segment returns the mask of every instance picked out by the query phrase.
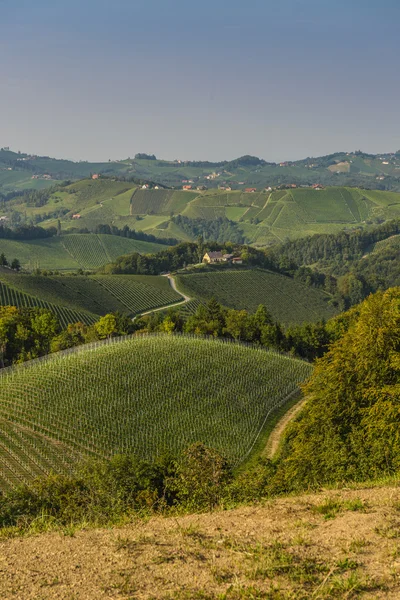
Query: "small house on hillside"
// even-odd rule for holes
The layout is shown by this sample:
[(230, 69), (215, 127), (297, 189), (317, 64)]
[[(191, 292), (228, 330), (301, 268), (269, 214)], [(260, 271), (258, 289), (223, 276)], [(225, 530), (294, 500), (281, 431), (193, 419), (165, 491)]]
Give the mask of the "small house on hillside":
[(258, 190), (255, 188), (246, 188), (245, 191), (247, 193), (254, 193)]
[(204, 256), (202, 261), (209, 264), (213, 264), (217, 263), (225, 261), (224, 260), (222, 252), (218, 251), (214, 251), (216, 252), (207, 252)]
[(183, 190), (188, 191), (192, 189), (192, 185), (183, 185)]
[(81, 215), (79, 214), (73, 214), (72, 217), (72, 219), (80, 219), (81, 217)]
[(240, 265), (243, 264), (243, 261), (241, 257), (237, 257), (232, 259), (232, 264), (236, 265)]
[(93, 174), (92, 176), (92, 180), (96, 180), (99, 179), (100, 175), (98, 174)]

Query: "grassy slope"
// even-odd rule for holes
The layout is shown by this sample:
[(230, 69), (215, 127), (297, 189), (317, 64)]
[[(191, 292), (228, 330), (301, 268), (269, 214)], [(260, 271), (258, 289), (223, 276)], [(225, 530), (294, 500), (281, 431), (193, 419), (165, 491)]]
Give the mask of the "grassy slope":
[(0, 239), (0, 253), (4, 253), (10, 261), (14, 258), (18, 258), (23, 267), (30, 270), (37, 268), (51, 270), (68, 271), (82, 269), (95, 269), (114, 260), (119, 256), (135, 252), (144, 253), (153, 253), (165, 249), (165, 245), (128, 239), (112, 235), (78, 234), (70, 234), (57, 237), (27, 241), (21, 241)]
[[(49, 277), (19, 274), (6, 269), (0, 269), (1, 290), (0, 299), (1, 304), (13, 304), (17, 306), (40, 306), (47, 307), (59, 314), (57, 307), (81, 313), (83, 322), (92, 322), (104, 314), (117, 311), (132, 316), (141, 312), (176, 302), (181, 301), (181, 296), (172, 290), (168, 280), (164, 277), (135, 275), (123, 276), (75, 276)], [(79, 320), (70, 316), (68, 311), (62, 321), (65, 324)]]
[(334, 308), (329, 305), (330, 296), (322, 291), (309, 287), (297, 281), (279, 274), (259, 269), (234, 269), (227, 271), (220, 271), (181, 275), (177, 277), (177, 287), (191, 296), (206, 300), (214, 296), (220, 303), (231, 308), (248, 310), (254, 312), (259, 304), (264, 304), (276, 320), (285, 324), (296, 324), (304, 322), (313, 322), (324, 319), (328, 319), (335, 314)]
[[(17, 201), (8, 207), (28, 216), (43, 215), (62, 209), (69, 211), (61, 220), (63, 229), (67, 230), (75, 226), (92, 228), (101, 223), (113, 224), (119, 227), (126, 225), (133, 229), (146, 231), (160, 237), (174, 237), (187, 240), (187, 235), (170, 222), (171, 216), (179, 214), (192, 218), (214, 219), (218, 217), (226, 217), (237, 222), (250, 242), (262, 245), (315, 233), (336, 232), (342, 229), (357, 226), (371, 219), (389, 219), (400, 215), (400, 193), (376, 191), (342, 187), (328, 187), (322, 190), (307, 188), (250, 193), (239, 191), (228, 192), (214, 189), (203, 192), (189, 192), (162, 189), (142, 190), (128, 182), (101, 180), (83, 180), (74, 183), (53, 195), (44, 207), (32, 207)], [(58, 219), (51, 219), (43, 222), (44, 226), (55, 226)], [(70, 217), (78, 212), (82, 217), (77, 222)]]
[(3, 573), (0, 584), (0, 596), (10, 598), (20, 593), (21, 597), (54, 599), (69, 596), (72, 588), (75, 600), (104, 597), (105, 591), (124, 599), (133, 598), (139, 589), (141, 598), (187, 600), (215, 600), (220, 597), (229, 600), (276, 600), (317, 598), (321, 600), (365, 598), (377, 600), (396, 600), (400, 595), (398, 555), (399, 524), (398, 519), (399, 487), (394, 483), (385, 487), (322, 491), (318, 493), (276, 499), (263, 503), (210, 513), (164, 518), (140, 519), (116, 528), (75, 531), (71, 528), (67, 530), (2, 541)]
[[(199, 439), (215, 447), (236, 463), (244, 459), (265, 423), (268, 412), (309, 376), (312, 366), (301, 361), (263, 350), (221, 341), (168, 336), (135, 338), (94, 348), (80, 348), (76, 353), (50, 357), (47, 361), (26, 364), (0, 376), (0, 428), (5, 427), (9, 436), (11, 422), (21, 438), (25, 432), (52, 441), (59, 440), (70, 449), (71, 454), (92, 455), (106, 457), (119, 452), (133, 452), (143, 457), (152, 457), (166, 450), (177, 451)], [(30, 449), (22, 441), (10, 461), (7, 440), (0, 455), (0, 487), (6, 488), (19, 480), (28, 479), (31, 466)], [(64, 465), (60, 463), (57, 470), (64, 471)], [(45, 470), (45, 465), (39, 461), (39, 467)], [(15, 477), (9, 478), (13, 470)]]

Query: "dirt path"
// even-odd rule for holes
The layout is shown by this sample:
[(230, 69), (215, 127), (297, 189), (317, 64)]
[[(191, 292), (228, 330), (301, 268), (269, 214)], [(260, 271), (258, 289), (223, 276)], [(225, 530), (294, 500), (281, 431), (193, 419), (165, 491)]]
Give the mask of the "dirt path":
[(268, 439), (268, 441), (265, 450), (265, 457), (272, 459), (275, 455), (277, 451), (284, 432), (286, 428), (289, 423), (300, 411), (304, 406), (308, 398), (303, 398), (286, 412), (276, 425)]
[(184, 298), (183, 300), (172, 304), (165, 305), (161, 307), (144, 312), (136, 316), (135, 319), (139, 317), (147, 315), (156, 312), (179, 306), (187, 303), (192, 299), (177, 289), (176, 283), (174, 277), (169, 273), (163, 277), (167, 277), (171, 286), (174, 291)]

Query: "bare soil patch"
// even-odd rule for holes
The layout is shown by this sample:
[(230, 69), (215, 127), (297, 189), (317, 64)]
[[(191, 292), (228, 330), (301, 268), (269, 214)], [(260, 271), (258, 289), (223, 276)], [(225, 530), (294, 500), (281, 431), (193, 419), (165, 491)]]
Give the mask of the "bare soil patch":
[(400, 487), (332, 491), (267, 501), (263, 504), (205, 514), (143, 520), (119, 528), (57, 532), (0, 541), (0, 597), (4, 600), (22, 600), (151, 599), (205, 600), (210, 599), (314, 599), (341, 598), (400, 599)]

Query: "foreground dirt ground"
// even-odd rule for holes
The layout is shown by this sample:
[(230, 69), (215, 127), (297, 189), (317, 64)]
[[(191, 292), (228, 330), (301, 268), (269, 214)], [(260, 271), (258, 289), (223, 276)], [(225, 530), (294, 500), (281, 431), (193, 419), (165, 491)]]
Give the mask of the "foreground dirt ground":
[(29, 600), (62, 599), (68, 600), (99, 599), (183, 599), (187, 600), (230, 599), (260, 599), (391, 598), (400, 599), (400, 486), (357, 490), (327, 491), (317, 494), (268, 501), (264, 504), (213, 513), (172, 518), (154, 518), (146, 522), (140, 521), (120, 528), (56, 532), (21, 538), (0, 540), (0, 598)]

